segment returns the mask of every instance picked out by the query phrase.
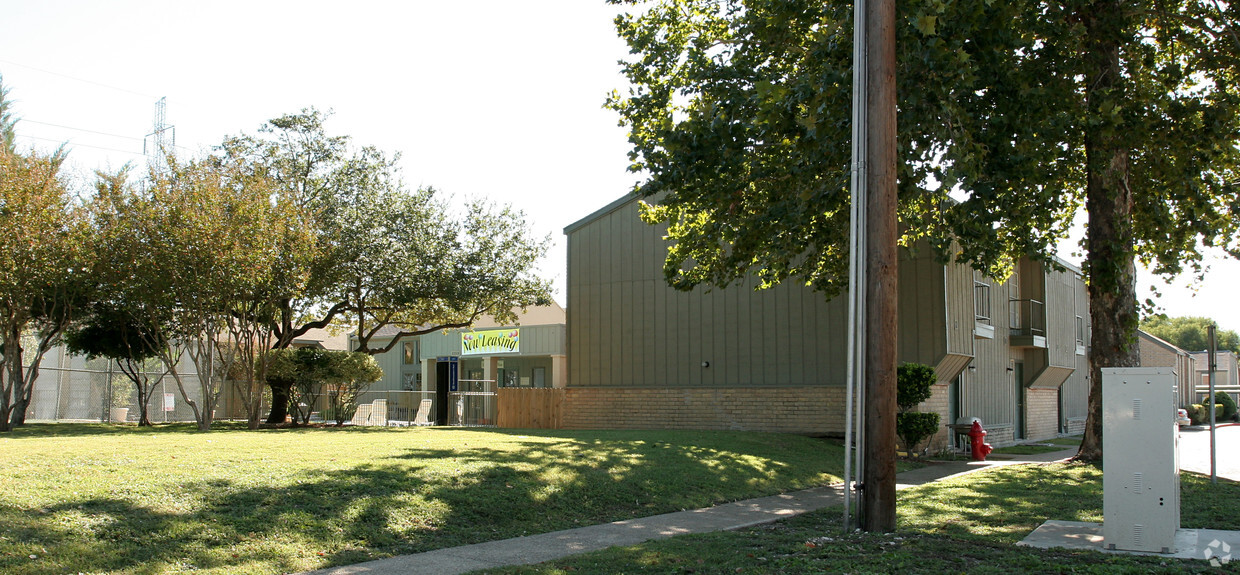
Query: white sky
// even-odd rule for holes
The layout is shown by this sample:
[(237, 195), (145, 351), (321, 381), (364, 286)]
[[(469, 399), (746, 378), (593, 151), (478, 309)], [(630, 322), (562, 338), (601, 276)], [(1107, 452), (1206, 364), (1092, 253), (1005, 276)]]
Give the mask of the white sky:
[[(627, 193), (637, 177), (627, 172), (629, 144), (614, 112), (601, 108), (608, 92), (626, 86), (616, 63), (628, 52), (611, 27), (615, 9), (599, 0), (477, 1), (189, 2), (0, 0), (0, 72), (17, 106), (19, 145), (48, 149), (68, 141), (71, 170), (85, 182), (92, 169), (142, 161), (143, 137), (152, 131), (155, 101), (167, 96), (167, 123), (175, 126), (176, 144), (185, 151), (206, 150), (229, 134), (255, 131), (265, 120), (311, 106), (336, 112), (327, 125), (331, 133), (353, 136), (355, 143), (403, 153), (404, 180), (411, 186), (432, 186), (457, 198), (486, 197), (524, 210), (538, 234), (550, 234), (554, 243), (541, 271), (555, 281), (556, 299), (565, 303), (565, 245), (562, 228)], [(1162, 288), (1161, 304), (1170, 315), (1204, 315), (1216, 318), (1223, 328), (1240, 330), (1240, 309), (1230, 291), (1240, 286), (1240, 263), (1217, 264), (1195, 298), (1182, 282)], [(1147, 277), (1138, 297), (1148, 297)]]

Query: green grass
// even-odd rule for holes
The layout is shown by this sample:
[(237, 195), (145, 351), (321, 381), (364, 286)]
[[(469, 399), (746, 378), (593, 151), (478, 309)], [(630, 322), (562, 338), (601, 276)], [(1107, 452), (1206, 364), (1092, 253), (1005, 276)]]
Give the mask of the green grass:
[[(843, 533), (838, 507), (746, 530), (679, 537), (636, 546), (610, 549), (545, 564), (486, 571), (493, 574), (556, 575), (688, 573), (735, 574), (871, 573), (1218, 573), (1205, 562), (1063, 550), (1039, 550), (1014, 545), (1047, 519), (1101, 521), (1102, 491), (1100, 469), (1088, 464), (1062, 463), (999, 467), (899, 492), (899, 524), (896, 534)], [(1224, 481), (1212, 487), (1206, 477), (1182, 474), (1182, 525), (1189, 528), (1240, 529), (1232, 503), (1240, 496), (1240, 484)]]
[(837, 442), (778, 434), (676, 431), (658, 432), (577, 432), (416, 428), (405, 429), (359, 428), (246, 431), (233, 427), (200, 434), (185, 426), (145, 428), (79, 424), (34, 424), (0, 437), (0, 573), (17, 575), (73, 573), (275, 573), (297, 571), (678, 510), (830, 483), (842, 476), (842, 449)]
[(1069, 446), (1059, 445), (1029, 444), (1020, 444), (996, 449), (992, 452), (996, 454), (1019, 455), (1029, 455), (1063, 451), (1070, 448)]

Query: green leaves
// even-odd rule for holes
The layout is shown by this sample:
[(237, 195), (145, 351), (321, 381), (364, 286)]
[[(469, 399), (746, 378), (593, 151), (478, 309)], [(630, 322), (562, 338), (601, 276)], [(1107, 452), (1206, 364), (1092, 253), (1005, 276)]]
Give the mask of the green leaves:
[[(1235, 21), (1237, 8), (1204, 1), (1180, 1), (1174, 8), (1133, 5), (1112, 16), (1090, 3), (913, 0), (902, 4), (898, 38), (901, 241), (927, 240), (942, 257), (968, 261), (992, 275), (1004, 277), (1016, 257), (1048, 258), (1084, 202), (1087, 176), (1086, 133), (1113, 138), (1129, 153), (1135, 241), (1138, 255), (1166, 274), (1199, 262), (1199, 245), (1219, 245), (1239, 256), (1236, 172), (1240, 134), (1240, 40), (1222, 23)], [(647, 222), (667, 224), (671, 244), (664, 273), (672, 284), (687, 289), (702, 282), (723, 285), (750, 273), (769, 283), (796, 275), (830, 296), (844, 287), (847, 233), (852, 42), (850, 5), (807, 1), (672, 0), (643, 4), (618, 18), (617, 30), (635, 52), (623, 69), (632, 86), (607, 100), (630, 131), (634, 169), (649, 175), (634, 191), (663, 205), (645, 213)], [(1085, 23), (1120, 17), (1134, 25), (1120, 28), (1120, 82), (1098, 90)]]

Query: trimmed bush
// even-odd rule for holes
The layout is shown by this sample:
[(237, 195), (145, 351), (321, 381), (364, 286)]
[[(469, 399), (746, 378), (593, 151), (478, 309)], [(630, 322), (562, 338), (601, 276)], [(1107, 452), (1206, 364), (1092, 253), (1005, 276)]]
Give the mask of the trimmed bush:
[(1220, 391), (1216, 391), (1214, 400), (1216, 404), (1221, 404), (1224, 408), (1223, 412), (1220, 418), (1225, 419), (1232, 419), (1236, 415), (1238, 410), (1236, 401), (1227, 393)]
[(935, 434), (938, 429), (940, 417), (938, 413), (907, 412), (896, 414), (896, 433), (910, 452), (925, 439)]
[(897, 403), (900, 411), (896, 417), (896, 434), (909, 452), (913, 452), (917, 445), (937, 432), (940, 418), (938, 412), (923, 413), (910, 411), (932, 396), (932, 386), (938, 381), (933, 367), (924, 364), (906, 363), (897, 368)]
[(1192, 404), (1187, 409), (1190, 420), (1193, 425), (1199, 425), (1208, 422), (1208, 415), (1205, 410), (1205, 407), (1201, 404)]

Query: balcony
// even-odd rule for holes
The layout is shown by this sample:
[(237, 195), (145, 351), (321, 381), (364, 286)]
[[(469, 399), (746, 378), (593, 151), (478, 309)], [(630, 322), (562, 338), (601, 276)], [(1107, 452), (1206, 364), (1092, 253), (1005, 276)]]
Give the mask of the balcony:
[(1046, 316), (1044, 302), (1032, 299), (1009, 300), (1010, 320), (1010, 347), (1047, 349), (1046, 330)]

